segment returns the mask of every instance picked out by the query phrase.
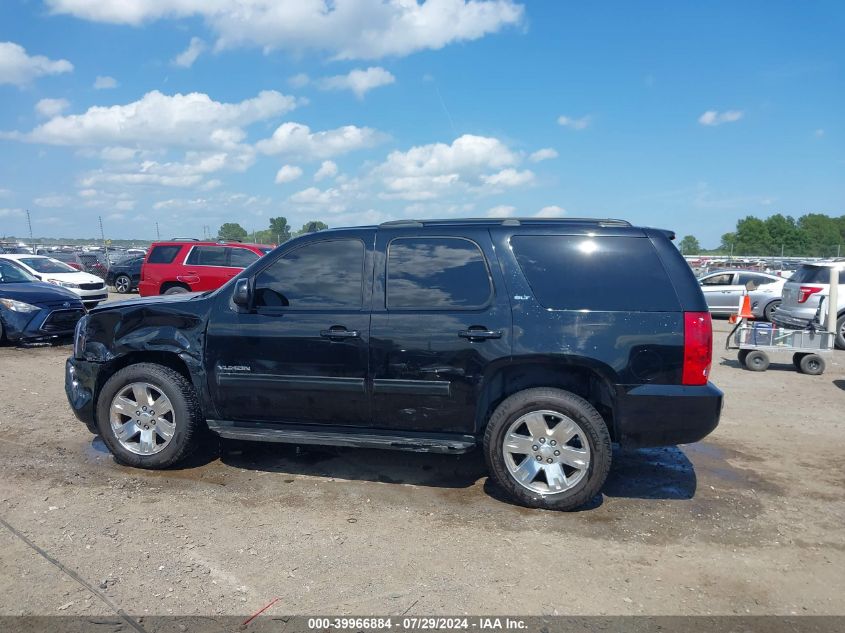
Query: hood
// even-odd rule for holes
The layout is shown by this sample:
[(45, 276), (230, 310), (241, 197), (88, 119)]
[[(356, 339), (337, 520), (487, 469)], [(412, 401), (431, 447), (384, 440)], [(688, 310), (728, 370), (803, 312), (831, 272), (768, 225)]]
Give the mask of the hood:
[(60, 301), (69, 301), (73, 307), (81, 306), (81, 302), (77, 294), (71, 291), (52, 284), (40, 282), (24, 283), (0, 283), (0, 298), (6, 298), (40, 306), (47, 304), (54, 304)]
[(101, 304), (97, 307), (90, 310), (89, 313), (97, 313), (113, 309), (118, 309), (128, 307), (136, 307), (151, 306), (165, 304), (186, 303), (194, 301), (204, 293), (195, 292), (193, 293), (187, 293), (168, 295), (164, 295), (149, 297), (139, 297), (131, 299), (109, 302), (105, 304)]
[(37, 275), (44, 280), (51, 279), (55, 279), (62, 282), (78, 284), (103, 283), (102, 279), (89, 273), (78, 271), (80, 272), (50, 273), (40, 273), (38, 272), (32, 273)]

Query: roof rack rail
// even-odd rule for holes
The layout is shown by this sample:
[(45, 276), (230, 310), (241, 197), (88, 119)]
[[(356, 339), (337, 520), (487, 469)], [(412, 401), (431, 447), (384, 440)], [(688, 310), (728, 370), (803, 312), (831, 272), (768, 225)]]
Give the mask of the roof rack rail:
[(193, 242), (201, 241), (197, 238), (187, 237), (175, 237), (170, 240), (171, 241), (177, 242), (182, 241), (195, 241)]
[(611, 218), (539, 218), (533, 217), (523, 218), (515, 217), (513, 218), (475, 218), (453, 219), (408, 219), (388, 221), (379, 224), (380, 227), (390, 228), (405, 227), (412, 227), (419, 228), (427, 225), (444, 224), (499, 224), (503, 226), (519, 226), (523, 224), (551, 223), (574, 224), (591, 224), (604, 227), (628, 227), (632, 226), (630, 222), (623, 220)]

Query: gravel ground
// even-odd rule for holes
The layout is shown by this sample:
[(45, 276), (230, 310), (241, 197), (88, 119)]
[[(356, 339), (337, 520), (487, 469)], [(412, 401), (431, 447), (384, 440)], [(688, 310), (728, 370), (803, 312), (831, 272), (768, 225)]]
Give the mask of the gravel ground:
[(762, 375), (739, 369), (735, 353), (719, 350), (729, 325), (719, 320), (713, 379), (727, 394), (721, 426), (702, 443), (675, 448), (617, 452), (603, 497), (582, 511), (568, 514), (529, 510), (508, 504), (487, 480), (480, 454), (459, 457), (362, 450), (311, 450), (282, 445), (225, 444), (220, 457), (210, 451), (179, 471), (151, 472), (122, 468), (70, 413), (63, 391), (63, 363), (69, 347), (0, 348), (0, 518), (96, 590), (92, 591), (58, 569), (0, 523), (0, 615), (108, 615), (117, 607), (135, 615), (250, 614), (279, 597), (267, 614), (780, 614), (842, 614), (845, 589), (845, 353), (835, 352), (823, 377), (798, 375), (789, 364), (776, 364)]

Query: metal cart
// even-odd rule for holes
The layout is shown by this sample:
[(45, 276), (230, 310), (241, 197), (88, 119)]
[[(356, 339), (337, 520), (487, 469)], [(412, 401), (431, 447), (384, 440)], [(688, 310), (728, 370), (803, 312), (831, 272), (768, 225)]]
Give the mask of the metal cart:
[(833, 332), (812, 328), (802, 330), (784, 329), (770, 323), (754, 322), (740, 322), (728, 338), (727, 347), (739, 350), (738, 357), (740, 364), (748, 370), (761, 372), (766, 370), (770, 363), (770, 354), (792, 352), (792, 361), (797, 370), (803, 373), (813, 375), (820, 375), (826, 370), (823, 355), (832, 352), (835, 336)]

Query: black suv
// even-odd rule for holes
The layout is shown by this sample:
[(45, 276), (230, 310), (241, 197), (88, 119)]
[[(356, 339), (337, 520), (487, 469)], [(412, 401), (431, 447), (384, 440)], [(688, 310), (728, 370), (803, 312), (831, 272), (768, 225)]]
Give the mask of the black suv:
[(598, 494), (610, 469), (612, 442), (642, 447), (698, 441), (718, 425), (723, 394), (708, 381), (712, 351), (711, 319), (698, 283), (666, 231), (634, 227), (620, 220), (505, 220), (390, 221), (380, 226), (320, 231), (287, 242), (211, 293), (131, 300), (96, 308), (78, 325), (73, 356), (67, 363), (66, 390), (73, 411), (94, 433), (99, 433), (119, 463), (146, 468), (165, 468), (185, 458), (208, 428), (222, 437), (261, 441), (459, 453), (482, 446), (492, 477), (518, 502), (533, 507), (572, 510)]

